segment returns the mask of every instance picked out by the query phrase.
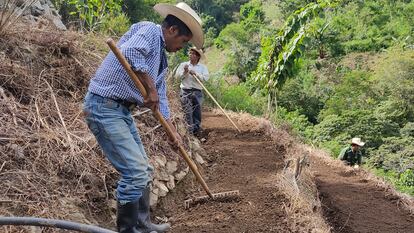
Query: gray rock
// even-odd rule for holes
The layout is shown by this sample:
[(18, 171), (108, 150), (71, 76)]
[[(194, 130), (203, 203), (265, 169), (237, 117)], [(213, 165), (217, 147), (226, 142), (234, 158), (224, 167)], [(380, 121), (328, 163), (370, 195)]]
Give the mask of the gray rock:
[(162, 169), (158, 170), (155, 174), (155, 179), (162, 181), (166, 181), (166, 182), (170, 180), (169, 174), (167, 173), (166, 169)]
[(161, 167), (165, 167), (167, 162), (166, 158), (163, 156), (155, 156), (154, 159)]
[(45, 8), (45, 12), (43, 16), (53, 22), (53, 23), (58, 29), (62, 30), (66, 30), (66, 26), (62, 23), (61, 18), (58, 13), (56, 9), (51, 5), (46, 4), (42, 6)]
[(172, 174), (177, 171), (178, 167), (177, 169), (178, 163), (175, 161), (168, 161), (166, 165), (167, 173), (171, 175)]
[[(40, 17), (46, 18), (48, 20), (53, 23), (56, 27), (57, 28), (61, 30), (67, 30), (66, 26), (65, 26), (61, 20), (61, 18), (54, 6), (52, 2), (48, 0), (39, 0), (33, 3), (30, 8), (26, 9), (26, 11), (22, 12), (25, 6), (26, 1), (24, 0), (18, 0), (15, 4), (18, 8), (16, 12), (18, 14), (22, 13), (22, 16), (26, 16), (23, 18), (31, 23), (36, 23)], [(0, 0), (0, 5), (3, 5), (5, 2), (5, 0)], [(26, 17), (28, 16), (33, 16), (31, 17)]]
[(190, 146), (191, 150), (196, 152), (202, 149), (198, 141), (196, 140), (192, 140), (190, 144)]
[(158, 191), (157, 189), (157, 194), (156, 194), (152, 192), (150, 194), (150, 206), (155, 206), (158, 202)]
[(163, 197), (166, 196), (169, 191), (167, 187), (163, 182), (155, 180), (154, 182), (155, 188), (156, 186), (159, 190), (159, 194), (158, 195), (159, 197)]
[(195, 138), (192, 142), (191, 140), (190, 146), (191, 150), (193, 153), (197, 153), (201, 156), (207, 158), (208, 158), (208, 155), (205, 150), (201, 147), (200, 143), (201, 142), (196, 139)]
[(34, 3), (31, 7), (31, 15), (36, 16), (34, 17), (38, 17), (45, 14), (45, 9), (42, 4), (38, 1)]
[(167, 183), (167, 185), (166, 183), (167, 187), (169, 190), (173, 190), (175, 187), (175, 180), (174, 176), (170, 175), (170, 179)]
[(199, 153), (195, 153), (195, 155), (194, 156), (196, 161), (200, 164), (204, 164), (205, 162), (201, 155)]
[(175, 180), (180, 181), (187, 175), (188, 171), (187, 172), (183, 171), (180, 172), (174, 175), (175, 179)]

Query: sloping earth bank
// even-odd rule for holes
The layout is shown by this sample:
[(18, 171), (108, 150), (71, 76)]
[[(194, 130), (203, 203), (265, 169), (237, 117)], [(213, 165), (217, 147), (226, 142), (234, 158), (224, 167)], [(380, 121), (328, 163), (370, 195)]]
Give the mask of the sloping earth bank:
[(206, 169), (202, 172), (211, 191), (218, 192), (233, 190), (240, 190), (240, 200), (225, 202), (209, 202), (197, 205), (185, 210), (182, 201), (193, 195), (205, 195), (193, 178), (189, 177), (170, 195), (165, 198), (157, 209), (158, 213), (166, 214), (170, 219), (173, 225), (172, 233), (197, 232), (291, 232), (286, 223), (284, 207), (286, 201), (278, 191), (275, 180), (276, 173), (283, 168), (283, 158), (285, 151), (282, 147), (279, 147), (261, 132), (251, 131), (244, 126), (244, 131), (240, 134), (235, 131), (224, 116), (220, 116), (205, 112), (203, 116), (204, 137), (207, 139), (203, 146), (210, 156)]
[[(205, 141), (203, 146), (209, 156), (207, 164), (202, 172), (210, 188), (214, 192), (228, 191), (238, 189), (241, 194), (241, 199), (237, 201), (223, 202), (208, 202), (194, 206), (187, 210), (184, 209), (183, 201), (191, 196), (206, 195), (192, 176), (187, 176), (173, 193), (162, 200), (155, 214), (161, 216), (167, 216), (173, 225), (172, 233), (204, 232), (296, 232), (289, 227), (289, 220), (286, 214), (285, 210), (289, 203), (276, 185), (276, 173), (283, 169), (284, 156), (288, 156), (285, 149), (273, 141), (261, 131), (256, 131), (246, 124), (242, 127), (244, 133), (237, 133), (228, 122), (226, 117), (205, 112), (203, 122)], [(368, 173), (363, 171), (358, 171), (336, 164), (338, 162), (316, 156), (311, 156), (311, 166), (319, 192), (324, 216), (331, 227), (331, 232), (395, 232), (399, 233), (414, 232), (414, 216), (404, 207), (401, 197), (396, 195), (393, 191), (381, 187), (376, 180), (367, 177)]]
[(399, 197), (389, 191), (379, 186), (372, 180), (364, 178), (363, 171), (346, 170), (340, 169), (321, 160), (315, 160), (312, 167), (314, 168), (318, 189), (320, 193), (320, 198), (323, 205), (324, 215), (332, 227), (332, 232), (346, 232), (350, 233), (359, 232), (403, 233), (414, 232), (414, 217), (402, 204)]

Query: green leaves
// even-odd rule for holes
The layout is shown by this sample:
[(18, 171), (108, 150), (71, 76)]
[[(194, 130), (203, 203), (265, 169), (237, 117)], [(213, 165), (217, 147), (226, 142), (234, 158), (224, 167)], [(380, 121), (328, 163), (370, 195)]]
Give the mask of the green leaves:
[(253, 81), (257, 83), (261, 88), (265, 88), (269, 92), (274, 89), (282, 86), (288, 78), (292, 76), (292, 71), (296, 62), (302, 55), (305, 52), (306, 46), (310, 39), (311, 33), (308, 26), (310, 21), (315, 17), (326, 7), (328, 7), (328, 3), (311, 3), (301, 9), (296, 11), (288, 18), (284, 28), (277, 33), (276, 37), (263, 38), (262, 49), (262, 54), (259, 60), (259, 64), (252, 76)]
[(252, 1), (245, 4), (241, 7), (240, 13), (241, 17), (241, 22), (228, 24), (220, 33), (218, 37), (216, 38), (215, 43), (218, 48), (228, 50), (227, 54), (228, 59), (224, 67), (224, 71), (228, 74), (235, 74), (244, 81), (256, 67), (258, 58), (260, 53), (259, 46), (261, 29), (264, 25), (264, 13), (261, 7), (261, 3), (258, 1)]
[(81, 30), (91, 31), (95, 31), (101, 23), (106, 17), (118, 16), (121, 12), (122, 0), (104, 0), (106, 1), (100, 0), (70, 0), (69, 4), (75, 7), (76, 11), (69, 12), (72, 15), (78, 15), (80, 24)]
[[(223, 80), (220, 74), (218, 77), (211, 77), (205, 84), (208, 90), (210, 90), (217, 100), (224, 107), (231, 110), (236, 111), (240, 111), (247, 112), (253, 115), (259, 115), (263, 114), (265, 106), (266, 99), (258, 93), (252, 93), (248, 84), (246, 83), (241, 83), (238, 85), (228, 85), (224, 79)], [(207, 102), (211, 101), (208, 97), (206, 100)], [(211, 102), (211, 104), (215, 104)]]

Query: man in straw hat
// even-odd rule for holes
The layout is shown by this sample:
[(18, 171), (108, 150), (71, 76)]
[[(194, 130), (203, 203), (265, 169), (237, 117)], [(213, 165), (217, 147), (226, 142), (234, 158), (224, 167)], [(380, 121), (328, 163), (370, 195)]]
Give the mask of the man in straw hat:
[(181, 79), (180, 89), (181, 87), (180, 96), (181, 102), (184, 110), (186, 119), (189, 129), (192, 134), (196, 134), (200, 132), (201, 128), (201, 113), (202, 115), (201, 106), (203, 98), (202, 87), (197, 81), (196, 77), (201, 81), (207, 81), (209, 77), (209, 73), (207, 67), (200, 63), (200, 59), (205, 59), (204, 55), (201, 49), (197, 49), (196, 47), (192, 47), (189, 51), (189, 61), (181, 63), (177, 69), (176, 73), (176, 77)]
[(360, 138), (352, 138), (350, 146), (345, 147), (340, 153), (339, 157), (338, 158), (343, 161), (346, 165), (355, 166), (353, 167), (358, 169), (361, 164), (362, 160), (362, 154), (360, 150), (360, 147), (364, 146), (365, 142), (362, 142)]
[(177, 140), (168, 139), (172, 145), (176, 147), (182, 143), (179, 135), (170, 120), (170, 113), (166, 90), (167, 58), (165, 51), (176, 52), (182, 48), (189, 40), (197, 47), (201, 48), (204, 41), (201, 25), (201, 20), (197, 13), (184, 3), (180, 3), (176, 5), (158, 4), (153, 8), (165, 18), (160, 26), (151, 22), (140, 22), (131, 26), (130, 30), (120, 39), (117, 45), (143, 84), (147, 92), (147, 97), (143, 97), (113, 53), (109, 53), (91, 80), (84, 103), (84, 109), (87, 125), (96, 138), (105, 155), (120, 175), (116, 191), (117, 203), (117, 227), (119, 232), (126, 233), (151, 233), (164, 232), (170, 229), (170, 224), (152, 224), (150, 217), (149, 195), (151, 178), (153, 167), (149, 165), (148, 159), (132, 116), (131, 111), (134, 106), (145, 106), (155, 110), (159, 109), (162, 114), (175, 133)]

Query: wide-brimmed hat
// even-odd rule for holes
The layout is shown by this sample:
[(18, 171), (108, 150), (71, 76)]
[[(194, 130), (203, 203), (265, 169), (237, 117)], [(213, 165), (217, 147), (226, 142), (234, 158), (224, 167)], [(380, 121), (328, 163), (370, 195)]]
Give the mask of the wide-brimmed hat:
[(360, 138), (352, 138), (351, 143), (351, 144), (355, 144), (359, 146), (364, 146), (365, 144), (365, 142), (362, 142)]
[(198, 48), (202, 48), (204, 43), (204, 37), (202, 27), (202, 23), (201, 19), (195, 11), (189, 6), (185, 2), (181, 2), (175, 5), (160, 3), (155, 5), (154, 8), (162, 17), (166, 17), (168, 15), (172, 15), (176, 17), (182, 21), (189, 28), (192, 33), (193, 37), (190, 41)]
[(206, 56), (205, 55), (201, 49), (197, 49), (196, 47), (191, 47), (189, 50), (191, 51), (192, 50), (196, 52), (200, 55), (200, 60), (206, 60)]

